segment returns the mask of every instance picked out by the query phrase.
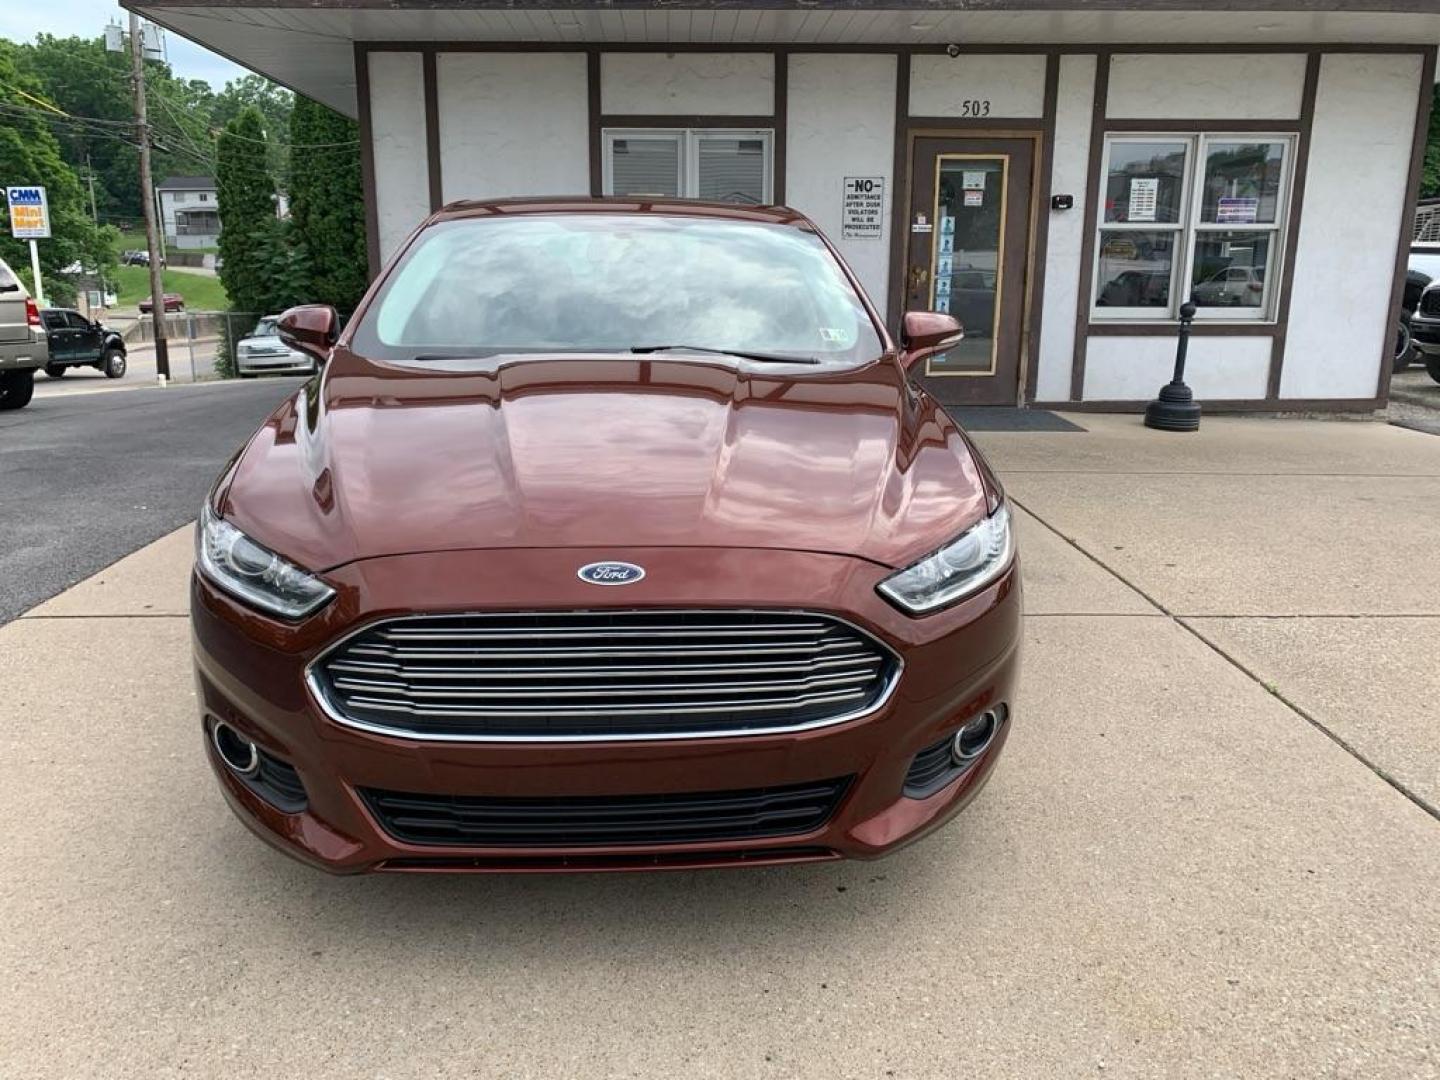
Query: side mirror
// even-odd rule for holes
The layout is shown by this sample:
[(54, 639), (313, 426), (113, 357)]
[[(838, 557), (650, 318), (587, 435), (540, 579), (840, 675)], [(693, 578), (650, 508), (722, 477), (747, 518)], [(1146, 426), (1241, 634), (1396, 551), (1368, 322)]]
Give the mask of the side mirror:
[(903, 317), (901, 335), (902, 354), (901, 359), (902, 366), (908, 370), (929, 357), (940, 353), (960, 343), (964, 337), (963, 326), (953, 315), (926, 311), (909, 311)]
[(340, 323), (338, 314), (333, 307), (321, 305), (308, 305), (291, 308), (283, 313), (278, 322), (279, 335), (283, 343), (308, 354), (323, 364), (328, 358), (329, 353), (338, 339)]

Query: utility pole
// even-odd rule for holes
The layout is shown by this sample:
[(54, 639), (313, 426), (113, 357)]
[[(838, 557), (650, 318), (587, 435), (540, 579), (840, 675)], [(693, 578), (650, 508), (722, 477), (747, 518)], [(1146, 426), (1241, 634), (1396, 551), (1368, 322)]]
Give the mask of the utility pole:
[[(100, 227), (95, 189), (95, 176), (89, 153), (86, 153), (86, 166), (92, 215), (92, 221), (98, 231)], [(105, 307), (105, 299), (107, 291), (107, 285), (103, 265), (98, 267), (101, 298), (101, 307)]]
[(168, 383), (170, 374), (165, 324), (165, 312), (161, 265), (162, 258), (159, 247), (151, 166), (150, 136), (144, 78), (144, 51), (140, 18), (132, 11), (129, 15), (130, 46), (133, 70), (132, 79), (140, 161), (140, 177), (148, 249), (153, 328), (158, 381), (162, 386)]

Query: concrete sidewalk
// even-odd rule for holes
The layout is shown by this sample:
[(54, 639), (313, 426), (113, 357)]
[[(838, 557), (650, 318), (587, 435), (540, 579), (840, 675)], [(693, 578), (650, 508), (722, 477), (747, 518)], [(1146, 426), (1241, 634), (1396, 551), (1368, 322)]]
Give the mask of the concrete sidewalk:
[(224, 807), (201, 755), (183, 617), (191, 538), (182, 529), (0, 629), (0, 663), (10, 675), (0, 709), (0, 859), (0, 1077), (263, 1076), (1047, 1077), (1052, 1076), (1440, 1076), (1440, 839), (1435, 655), (1440, 589), (1422, 558), (1440, 538), (1440, 440), (1378, 424), (1208, 419), (1197, 437), (1150, 434), (1133, 418), (1081, 417), (1086, 433), (979, 435), (1017, 503), (1027, 582), (1027, 658), (1022, 693), (1007, 756), (981, 799), (947, 830), (880, 863), (644, 876), (331, 879), (289, 862), (254, 840)]

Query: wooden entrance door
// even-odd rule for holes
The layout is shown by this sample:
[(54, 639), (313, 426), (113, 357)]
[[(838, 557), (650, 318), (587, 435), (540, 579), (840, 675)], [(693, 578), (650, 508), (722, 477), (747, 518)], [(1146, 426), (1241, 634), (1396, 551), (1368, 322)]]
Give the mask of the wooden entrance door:
[(1029, 242), (1034, 144), (1028, 139), (917, 137), (913, 144), (911, 200), (904, 288), (906, 309), (949, 311), (962, 322), (967, 336), (960, 346), (928, 361), (921, 381), (945, 404), (1017, 404)]

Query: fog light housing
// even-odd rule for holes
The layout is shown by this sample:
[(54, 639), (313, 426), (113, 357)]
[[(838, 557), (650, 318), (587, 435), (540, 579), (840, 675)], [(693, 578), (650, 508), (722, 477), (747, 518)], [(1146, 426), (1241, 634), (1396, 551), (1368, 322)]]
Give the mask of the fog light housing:
[(951, 742), (951, 758), (957, 764), (969, 764), (982, 755), (991, 745), (1003, 721), (1006, 709), (1004, 705), (998, 705), (994, 709), (985, 711), (969, 721), (956, 732)]
[(241, 735), (233, 728), (222, 721), (217, 721), (213, 726), (211, 732), (212, 744), (224, 763), (233, 771), (242, 777), (253, 777), (258, 773), (260, 766), (260, 754), (255, 744)]

